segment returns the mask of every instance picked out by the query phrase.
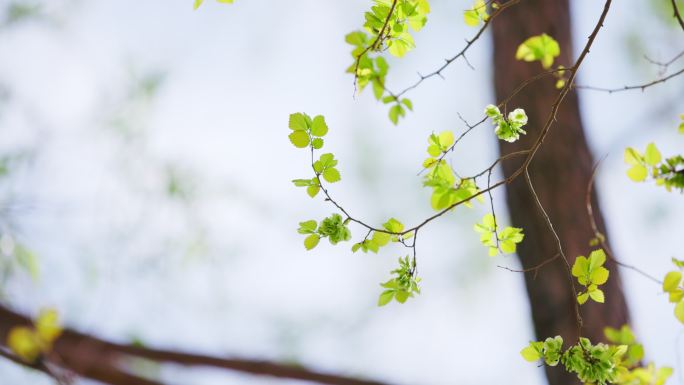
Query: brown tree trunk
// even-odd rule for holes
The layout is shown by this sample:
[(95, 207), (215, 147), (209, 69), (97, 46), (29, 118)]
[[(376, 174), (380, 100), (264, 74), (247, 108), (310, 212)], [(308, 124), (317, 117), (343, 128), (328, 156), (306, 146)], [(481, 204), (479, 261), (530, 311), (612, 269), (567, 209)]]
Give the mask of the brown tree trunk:
[[(592, 174), (593, 160), (583, 131), (577, 95), (573, 90), (564, 99), (550, 132), (528, 168), (537, 193), (561, 240), (563, 248), (571, 265), (578, 255), (587, 255), (592, 250), (588, 242), (594, 237), (585, 205), (585, 193)], [(546, 33), (558, 40), (561, 48), (561, 55), (554, 64), (562, 64), (569, 68), (574, 62), (572, 46), (570, 12), (568, 0), (523, 0), (493, 22), (494, 80), (497, 100), (504, 100), (520, 83), (543, 71), (538, 62), (530, 63), (515, 60), (515, 52), (519, 44), (530, 36)], [(526, 273), (525, 278), (536, 336), (540, 339), (561, 334), (566, 342), (564, 346), (577, 341), (577, 323), (568, 275), (562, 261), (559, 259), (539, 270), (538, 274)], [(522, 175), (507, 187), (507, 201), (513, 226), (525, 228), (526, 237), (517, 250), (524, 269), (534, 267), (557, 253), (557, 245), (540, 212)], [(514, 143), (499, 141), (501, 155), (530, 148), (547, 118), (553, 101), (559, 91), (555, 87), (555, 79), (550, 77), (531, 84), (508, 103), (508, 110), (522, 106), (529, 116), (526, 136)], [(603, 327), (608, 326), (618, 327), (628, 322), (628, 312), (617, 267), (609, 260), (606, 267), (610, 270), (610, 279), (603, 287), (606, 297), (605, 304), (587, 303), (581, 307), (583, 322), (582, 334), (595, 342), (603, 339)], [(576, 377), (559, 368), (546, 368), (546, 375), (551, 385), (579, 384)], [(600, 230), (605, 234), (603, 219), (594, 194), (594, 213)], [(503, 168), (505, 176), (510, 176), (521, 163), (506, 161)]]

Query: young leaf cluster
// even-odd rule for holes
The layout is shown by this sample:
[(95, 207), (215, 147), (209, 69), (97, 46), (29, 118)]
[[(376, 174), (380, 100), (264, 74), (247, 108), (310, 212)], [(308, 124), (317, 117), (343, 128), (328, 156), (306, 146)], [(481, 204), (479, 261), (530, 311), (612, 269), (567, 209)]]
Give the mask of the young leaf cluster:
[(618, 329), (606, 328), (604, 332), (610, 344), (598, 343), (593, 345), (588, 338), (580, 338), (576, 344), (563, 351), (563, 340), (560, 336), (550, 337), (543, 341), (530, 342), (528, 346), (519, 351), (521, 355), (527, 362), (535, 362), (543, 359), (545, 364), (549, 366), (556, 366), (560, 362), (564, 369), (571, 373), (575, 373), (580, 380), (586, 385), (603, 385), (607, 384), (630, 385), (663, 385), (672, 373), (672, 368), (664, 367), (656, 370), (654, 364), (650, 363), (644, 367), (639, 365), (644, 356), (643, 346), (637, 342), (629, 326), (625, 325)]
[(304, 113), (292, 113), (289, 118), (289, 127), (292, 131), (288, 136), (292, 144), (298, 148), (306, 148), (310, 146), (315, 150), (322, 148), (324, 142), (322, 137), (326, 135), (328, 131), (327, 125), (323, 116), (319, 115), (315, 116), (313, 119), (308, 115)]
[[(298, 148), (311, 148), (313, 157), (313, 151), (323, 148), (324, 143), (323, 137), (328, 133), (328, 127), (324, 117), (320, 115), (315, 116), (313, 119), (308, 115), (304, 113), (295, 113), (290, 115), (289, 122), (289, 127), (292, 131), (288, 136), (291, 143)], [(319, 159), (311, 164), (315, 174), (313, 178), (297, 179), (291, 180), (296, 187), (306, 187), (307, 194), (313, 198), (318, 194), (321, 188), (320, 181), (321, 176), (327, 183), (334, 183), (341, 180), (341, 175), (339, 171), (336, 167), (338, 162), (332, 153), (325, 153), (320, 155)]]
[(299, 223), (299, 227), (298, 232), (307, 236), (304, 241), (304, 245), (307, 250), (310, 250), (317, 246), (321, 238), (328, 238), (329, 242), (334, 245), (342, 241), (347, 241), (351, 239), (351, 232), (347, 226), (348, 222), (343, 220), (339, 214), (332, 214), (331, 216), (324, 219), (319, 223), (314, 220), (310, 220)]
[(619, 329), (608, 327), (604, 328), (604, 334), (609, 343), (627, 346), (627, 352), (623, 359), (623, 365), (630, 367), (637, 366), (644, 357), (644, 349), (642, 344), (637, 342), (635, 335), (629, 326), (625, 324)]
[(62, 334), (62, 329), (58, 321), (58, 315), (56, 311), (52, 309), (44, 309), (39, 314), (32, 327), (22, 326), (13, 327), (9, 332), (7, 336), (7, 345), (12, 352), (23, 361), (30, 363), (36, 362), (41, 356), (50, 352), (55, 341)]
[(555, 337), (549, 337), (544, 341), (540, 341), (532, 342), (520, 351), (521, 356), (528, 362), (534, 362), (543, 358), (546, 365), (555, 366), (559, 363), (562, 353), (563, 338), (560, 335)]
[(666, 274), (662, 285), (663, 291), (669, 295), (669, 303), (676, 303), (674, 310), (675, 317), (682, 323), (684, 323), (684, 288), (682, 285), (682, 273), (681, 271), (684, 267), (684, 261), (673, 258), (672, 260), (674, 265), (679, 269), (677, 270), (671, 271)]
[(481, 234), (480, 239), (481, 243), (488, 248), (490, 256), (496, 256), (500, 250), (504, 253), (516, 253), (516, 245), (524, 239), (523, 228), (506, 227), (499, 233), (494, 215), (489, 213), (483, 217), (482, 222), (474, 225), (475, 231)]
[(403, 258), (399, 258), (399, 267), (391, 272), (395, 277), (380, 285), (385, 289), (381, 294), (378, 301), (378, 306), (383, 306), (389, 303), (393, 299), (400, 303), (404, 303), (415, 294), (420, 294), (420, 288), (418, 284), (421, 279), (415, 276), (415, 259), (412, 263), (407, 256)]
[[(444, 131), (438, 134), (431, 134), (428, 138), (428, 146), (427, 151), (430, 156), (423, 163), (423, 167), (429, 171), (425, 176), (423, 182), (423, 186), (432, 188), (431, 205), (434, 210), (442, 210), (457, 202), (465, 200), (477, 194), (479, 190), (472, 178), (457, 178), (452, 169), (443, 158), (444, 154), (451, 149), (455, 142), (453, 133), (450, 131)], [(471, 207), (470, 202), (465, 202), (464, 206)], [(481, 200), (480, 196), (477, 200)]]
[(516, 51), (516, 59), (525, 61), (527, 62), (540, 61), (544, 69), (548, 69), (553, 65), (554, 59), (560, 55), (560, 47), (557, 41), (553, 38), (545, 33), (540, 34), (542, 35), (532, 36), (519, 45)]
[(417, 31), (421, 30), (427, 22), (427, 15), (430, 11), (429, 1), (425, 0), (374, 0), (374, 4), (369, 11), (365, 13), (364, 30), (352, 32), (346, 35), (345, 41), (354, 47), (352, 51), (353, 62), (346, 71), (353, 74), (360, 92), (369, 84), (372, 84), (374, 97), (386, 104), (393, 104), (389, 111), (389, 118), (396, 125), (401, 117), (405, 117), (406, 109), (413, 110), (412, 101), (406, 98), (398, 98), (390, 93), (386, 93), (385, 80), (389, 67), (385, 59), (381, 56), (372, 57), (372, 54), (386, 50), (395, 57), (402, 57), (409, 51), (415, 48), (415, 42), (409, 30)]
[(631, 147), (626, 148), (624, 154), (624, 161), (631, 166), (627, 171), (627, 175), (633, 182), (643, 182), (650, 176), (656, 181), (656, 185), (665, 187), (668, 192), (674, 188), (684, 192), (684, 157), (678, 155), (663, 159), (662, 155), (654, 143), (649, 143), (646, 148), (643, 154)]
[(390, 107), (389, 114), (389, 118), (395, 125), (398, 124), (399, 118), (404, 117), (406, 113), (406, 109), (412, 111), (413, 105), (410, 99), (406, 98), (398, 98), (390, 94), (386, 94), (385, 79), (390, 67), (384, 57), (380, 56), (373, 58), (368, 54), (370, 44), (372, 44), (371, 38), (364, 31), (354, 31), (345, 36), (345, 41), (353, 46), (352, 54), (354, 61), (346, 71), (356, 75), (355, 81), (360, 93), (368, 84), (372, 84), (373, 96), (384, 104), (394, 104)]
[(409, 233), (401, 235), (395, 235), (404, 232), (404, 225), (399, 221), (394, 218), (391, 218), (383, 224), (383, 227), (387, 232), (374, 231), (370, 232), (364, 240), (353, 245), (352, 252), (357, 252), (360, 248), (364, 253), (369, 251), (377, 253), (380, 247), (387, 245), (390, 241), (395, 242), (401, 242), (412, 237), (414, 233)]
[(606, 283), (609, 276), (609, 271), (603, 265), (607, 259), (605, 253), (602, 249), (598, 249), (591, 252), (589, 257), (579, 256), (576, 259), (572, 268), (572, 275), (576, 277), (579, 283), (585, 287), (586, 291), (578, 293), (577, 300), (579, 304), (583, 304), (590, 298), (596, 302), (605, 303), (605, 297), (603, 291), (597, 287)]
[(499, 139), (509, 142), (514, 142), (519, 139), (520, 134), (526, 134), (526, 132), (521, 128), (526, 125), (528, 121), (528, 117), (523, 109), (518, 108), (508, 114), (508, 119), (506, 119), (497, 106), (491, 104), (485, 107), (485, 113), (492, 121), (496, 127), (495, 129), (495, 133)]

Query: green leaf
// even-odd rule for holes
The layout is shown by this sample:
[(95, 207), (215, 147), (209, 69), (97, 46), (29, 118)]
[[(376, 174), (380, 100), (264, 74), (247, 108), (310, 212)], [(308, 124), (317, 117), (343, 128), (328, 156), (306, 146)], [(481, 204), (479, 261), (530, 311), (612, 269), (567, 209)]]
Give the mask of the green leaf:
[(583, 256), (578, 256), (575, 261), (572, 268), (572, 275), (576, 277), (579, 277), (585, 274), (588, 270), (589, 266), (587, 258)]
[(312, 135), (319, 137), (322, 137), (326, 135), (328, 131), (328, 127), (323, 116), (319, 115), (315, 117), (314, 117), (311, 130)]
[(676, 303), (684, 299), (684, 290), (678, 289), (676, 289), (669, 292), (669, 302), (672, 303)]
[(323, 171), (322, 175), (325, 180), (330, 183), (334, 183), (340, 181), (341, 177), (339, 172), (336, 168), (332, 167), (328, 168)]
[(410, 297), (410, 293), (407, 291), (402, 291), (404, 290), (400, 291), (396, 291), (394, 296), (396, 300), (400, 303), (404, 304), (409, 297)]
[(203, 1), (204, 0), (195, 0), (194, 4), (194, 8), (195, 10), (199, 8), (202, 5)]
[(313, 249), (318, 244), (320, 240), (320, 236), (316, 234), (311, 234), (305, 238), (304, 243), (306, 249), (309, 250)]
[(300, 229), (299, 227), (298, 232), (301, 234), (309, 234), (315, 232), (316, 229), (318, 224), (315, 220), (310, 220), (308, 221), (301, 222), (299, 223)]
[(294, 131), (288, 135), (289, 138), (291, 142), (295, 147), (300, 148), (304, 148), (308, 146), (310, 142), (310, 138), (306, 131)]
[(378, 306), (383, 306), (389, 303), (394, 297), (395, 290), (385, 290), (380, 296), (378, 302)]
[(595, 289), (595, 290), (589, 292), (589, 296), (595, 301), (599, 303), (604, 303), (605, 300), (604, 293), (603, 291), (599, 289)]
[(660, 368), (659, 368), (656, 374), (656, 380), (654, 384), (655, 385), (664, 385), (667, 380), (673, 373), (673, 369), (670, 367), (662, 367)]
[(404, 108), (403, 108), (401, 104), (395, 104), (390, 108), (389, 113), (389, 117), (391, 121), (394, 125), (397, 125), (398, 123), (399, 118), (404, 116), (405, 114)]
[(405, 98), (401, 100), (402, 105), (403, 103), (411, 112), (413, 109), (413, 105), (410, 99), (406, 98)]
[(606, 259), (606, 257), (605, 253), (602, 249), (598, 249), (591, 252), (589, 258), (589, 270), (592, 271), (605, 263)]
[(557, 41), (547, 34), (543, 33), (543, 34), (529, 38), (519, 45), (516, 52), (516, 59), (529, 62), (534, 61), (540, 61), (544, 69), (549, 69), (552, 65), (555, 57), (560, 56), (560, 47)]
[(349, 44), (359, 47), (363, 47), (366, 43), (367, 39), (367, 34), (361, 31), (355, 31), (350, 33), (345, 36), (345, 41)]
[(373, 233), (373, 237), (372, 238), (375, 243), (380, 246), (385, 246), (390, 240), (391, 239), (391, 235), (386, 233), (378, 232), (377, 231)]
[(443, 151), (445, 151), (453, 145), (455, 140), (453, 132), (449, 131), (442, 131), (439, 135), (439, 143), (442, 150)]
[(644, 181), (647, 177), (648, 176), (648, 172), (646, 167), (641, 165), (633, 165), (627, 172), (628, 177), (633, 181), (636, 182), (640, 182)]
[(383, 94), (384, 94), (384, 88), (381, 82), (377, 79), (373, 79), (372, 84), (373, 93), (376, 100), (380, 100), (381, 99)]
[(684, 323), (684, 301), (679, 301), (675, 307), (674, 313), (677, 319), (682, 323)]
[(578, 296), (577, 300), (580, 305), (585, 304), (589, 297), (589, 294), (587, 293), (580, 293)]
[(591, 272), (590, 279), (593, 284), (600, 285), (604, 284), (607, 282), (609, 275), (609, 270), (604, 267), (599, 267), (597, 268)]
[(662, 158), (661, 154), (657, 148), (654, 143), (649, 143), (646, 148), (644, 155), (644, 160), (647, 164), (651, 166), (655, 166), (659, 163), (660, 163)]
[(294, 113), (290, 115), (289, 120), (289, 128), (295, 131), (305, 131), (308, 129), (307, 120), (304, 113)]
[(472, 10), (468, 10), (464, 11), (464, 20), (466, 24), (467, 25), (472, 27), (477, 26), (479, 25), (480, 21), (480, 20), (476, 11)]
[(394, 218), (390, 218), (387, 222), (383, 224), (383, 227), (388, 231), (394, 233), (401, 233), (404, 229), (404, 225), (400, 222)]
[(307, 187), (307, 194), (312, 198), (313, 198), (317, 195), (320, 190), (320, 186), (316, 184), (317, 185), (312, 185)]
[(298, 187), (303, 187), (311, 185), (311, 180), (309, 179), (294, 179), (296, 180), (292, 180), (293, 184)]
[(486, 4), (484, 0), (476, 0), (472, 8), (468, 10), (464, 11), (464, 19), (465, 23), (469, 26), (474, 27), (479, 25), (481, 21), (486, 21), (489, 16), (487, 12)]
[(511, 254), (516, 252), (516, 245), (514, 242), (505, 240), (507, 241), (501, 241), (499, 245), (500, 245), (502, 251), (507, 254)]
[(541, 352), (531, 344), (530, 345), (526, 347), (520, 351), (521, 356), (527, 361), (529, 362), (533, 362), (537, 361), (542, 358), (541, 357)]
[(436, 145), (430, 145), (427, 150), (428, 154), (433, 157), (438, 157), (441, 153), (441, 152), (440, 148)]
[(668, 293), (673, 291), (677, 289), (680, 282), (682, 278), (682, 273), (678, 271), (670, 271), (665, 277), (663, 283), (663, 290)]
[(323, 147), (324, 141), (322, 138), (314, 138), (311, 143), (312, 147), (317, 150)]
[(625, 149), (624, 155), (624, 159), (625, 163), (632, 165), (639, 165), (643, 163), (642, 157), (638, 151), (633, 148), (629, 147)]

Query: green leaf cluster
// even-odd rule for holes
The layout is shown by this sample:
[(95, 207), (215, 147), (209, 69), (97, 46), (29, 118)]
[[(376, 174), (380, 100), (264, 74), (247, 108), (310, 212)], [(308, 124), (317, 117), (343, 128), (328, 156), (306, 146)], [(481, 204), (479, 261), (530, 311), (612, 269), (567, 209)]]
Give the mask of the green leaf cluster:
[[(203, 0), (195, 0), (194, 4), (194, 8), (195, 10), (199, 8), (202, 4), (205, 1)], [(227, 4), (231, 4), (235, 1), (233, 0), (216, 0), (217, 2)]]
[(351, 239), (351, 232), (347, 226), (347, 221), (343, 221), (342, 217), (338, 214), (332, 214), (331, 216), (324, 219), (319, 223), (314, 220), (310, 220), (299, 223), (299, 227), (298, 232), (307, 236), (304, 241), (304, 245), (307, 250), (310, 250), (317, 246), (321, 238), (328, 238), (329, 242), (334, 245), (342, 241), (347, 241)]
[[(328, 127), (324, 117), (320, 115), (315, 116), (313, 119), (308, 115), (304, 113), (292, 113), (289, 118), (289, 127), (292, 131), (288, 136), (291, 143), (298, 148), (305, 148), (310, 147), (312, 151), (322, 148), (324, 143), (323, 138), (328, 133)], [(306, 187), (307, 194), (313, 198), (318, 194), (321, 188), (320, 183), (320, 175), (326, 181), (330, 183), (334, 183), (342, 179), (339, 171), (336, 167), (337, 161), (332, 153), (321, 154), (319, 160), (312, 164), (315, 174), (314, 178), (298, 179), (291, 180), (296, 187)]]
[(341, 176), (338, 169), (336, 168), (338, 161), (334, 157), (333, 153), (325, 153), (320, 156), (318, 160), (313, 163), (313, 167), (316, 174), (321, 176), (329, 183), (333, 183), (337, 182), (341, 180)]
[(308, 115), (304, 113), (292, 113), (289, 118), (289, 127), (292, 131), (288, 136), (288, 137), (293, 145), (298, 148), (304, 148), (311, 147), (316, 150), (322, 148), (324, 142), (322, 137), (326, 135), (328, 131), (327, 125), (323, 116), (319, 115), (315, 116), (313, 119)]
[(379, 248), (388, 244), (391, 238), (390, 234), (382, 232), (373, 231), (367, 238), (360, 242), (356, 243), (352, 246), (352, 252), (356, 252), (361, 249), (365, 254), (369, 251), (376, 253), (379, 251)]
[(643, 182), (650, 176), (656, 181), (656, 185), (665, 187), (668, 192), (675, 188), (684, 191), (684, 157), (678, 155), (663, 159), (662, 155), (654, 143), (649, 143), (646, 148), (643, 154), (631, 147), (626, 148), (624, 154), (624, 161), (631, 166), (627, 171), (627, 175), (633, 182)]
[(495, 133), (499, 139), (509, 142), (514, 142), (519, 139), (520, 134), (526, 134), (526, 131), (521, 128), (528, 123), (528, 118), (524, 110), (520, 108), (515, 109), (508, 114), (508, 119), (506, 119), (497, 106), (491, 104), (485, 107), (485, 113), (492, 121), (496, 127), (495, 129)]
[(390, 241), (395, 242), (403, 241), (412, 237), (413, 233), (402, 234), (404, 230), (404, 225), (399, 221), (394, 218), (391, 218), (383, 224), (383, 228), (388, 232), (374, 231), (371, 233), (362, 241), (353, 245), (352, 249), (353, 253), (361, 249), (364, 253), (369, 251), (377, 253), (380, 247), (387, 245)]
[(445, 153), (451, 148), (455, 141), (453, 132), (449, 131), (442, 131), (437, 135), (434, 133), (431, 134), (428, 139), (428, 146), (427, 151), (429, 155), (436, 158)]
[(382, 98), (382, 102), (385, 104), (395, 103), (393, 104), (388, 113), (389, 119), (394, 125), (398, 125), (399, 118), (403, 118), (406, 114), (406, 109), (413, 111), (413, 105), (410, 99), (406, 98), (398, 99), (392, 95)]
[(578, 378), (585, 383), (603, 385), (616, 382), (620, 373), (625, 368), (622, 365), (622, 358), (627, 351), (627, 345), (610, 345), (599, 343), (593, 346), (589, 339), (581, 337), (577, 344), (569, 348), (562, 356), (561, 361), (567, 371), (577, 374)]
[[(475, 183), (474, 179), (470, 178), (461, 179), (456, 177), (453, 171), (444, 159), (438, 160), (430, 158), (423, 163), (423, 166), (430, 171), (425, 175), (423, 182), (424, 187), (428, 187), (432, 188), (431, 205), (434, 210), (440, 211), (458, 202), (463, 201), (466, 207), (472, 207), (471, 203), (469, 199), (476, 195), (479, 191)], [(482, 197), (478, 196), (477, 200), (482, 201)]]
[(595, 301), (601, 303), (605, 303), (605, 297), (603, 291), (597, 287), (606, 283), (609, 276), (609, 271), (603, 265), (607, 259), (605, 253), (602, 249), (598, 249), (591, 252), (589, 258), (582, 256), (578, 256), (575, 261), (572, 268), (572, 275), (577, 277), (578, 282), (586, 288), (586, 291), (578, 293), (577, 301), (582, 305), (590, 298)]
[(529, 62), (536, 61), (540, 61), (544, 69), (548, 69), (553, 65), (554, 59), (560, 55), (560, 48), (558, 43), (554, 38), (544, 33), (540, 35), (532, 36), (519, 45), (516, 51), (516, 59)]
[(423, 28), (427, 21), (427, 15), (430, 11), (429, 1), (425, 0), (405, 0), (397, 2), (396, 6), (393, 8), (393, 0), (374, 0), (374, 4), (369, 11), (365, 13), (365, 20), (364, 27), (371, 35), (371, 41), (377, 41), (371, 49), (375, 51), (382, 51), (386, 49), (394, 56), (398, 57), (402, 57), (409, 51), (415, 48), (414, 40), (409, 31), (409, 28), (417, 32)]
[(608, 327), (604, 328), (604, 334), (609, 343), (627, 346), (627, 353), (623, 360), (623, 365), (630, 367), (637, 366), (644, 357), (644, 349), (642, 344), (638, 343), (634, 334), (630, 327), (625, 324), (619, 329)]
[(481, 243), (488, 248), (490, 256), (495, 256), (499, 253), (499, 247), (503, 253), (515, 253), (517, 244), (521, 242), (524, 239), (523, 228), (506, 227), (499, 233), (494, 215), (488, 212), (483, 218), (481, 223), (476, 223), (474, 226), (474, 230), (481, 234), (480, 239)]
[(420, 294), (420, 288), (418, 284), (421, 280), (414, 275), (415, 271), (415, 259), (412, 263), (407, 256), (403, 258), (399, 257), (399, 267), (391, 272), (395, 277), (380, 285), (385, 289), (381, 294), (378, 301), (378, 306), (383, 306), (389, 303), (393, 299), (400, 303), (404, 303), (415, 294)]
[(669, 294), (669, 303), (675, 303), (674, 313), (676, 318), (682, 323), (684, 323), (684, 289), (682, 286), (682, 274), (681, 270), (684, 266), (684, 262), (674, 258), (671, 260), (679, 270), (670, 271), (665, 275), (662, 286), (664, 292)]
[(557, 336), (555, 337), (549, 337), (544, 341), (530, 342), (528, 346), (524, 348), (520, 351), (521, 356), (528, 362), (534, 362), (543, 358), (546, 364), (550, 366), (556, 366), (561, 360), (563, 340), (561, 336)]
[(470, 9), (464, 11), (464, 20), (466, 25), (473, 27), (480, 25), (480, 23), (485, 22), (489, 19), (489, 15), (487, 11), (487, 6), (484, 0), (476, 0), (473, 5)]
[(409, 51), (415, 48), (415, 42), (409, 30), (418, 31), (427, 23), (427, 15), (430, 11), (429, 1), (425, 0), (401, 0), (393, 7), (394, 0), (374, 0), (374, 4), (369, 11), (365, 13), (364, 30), (351, 32), (345, 36), (345, 41), (353, 47), (351, 54), (353, 58), (352, 64), (347, 68), (347, 72), (354, 74), (359, 91), (363, 90), (368, 84), (372, 84), (374, 97), (386, 104), (393, 104), (390, 108), (388, 115), (393, 124), (398, 124), (399, 119), (405, 116), (407, 110), (413, 110), (412, 102), (406, 98), (399, 99), (387, 91), (385, 84), (385, 80), (389, 67), (388, 63), (382, 56), (372, 57), (372, 53), (378, 53), (386, 50), (395, 57), (402, 57)]
[(664, 367), (656, 370), (654, 364), (650, 362), (646, 367), (639, 366), (644, 355), (643, 346), (637, 342), (629, 326), (625, 325), (618, 329), (608, 328), (604, 330), (606, 337), (611, 343), (607, 344), (600, 343), (593, 345), (588, 338), (580, 338), (577, 344), (570, 346), (566, 351), (562, 349), (563, 339), (559, 336), (542, 341), (532, 342), (520, 351), (521, 356), (528, 362), (536, 362), (542, 358), (547, 366), (556, 366), (560, 362), (566, 371), (577, 374), (578, 378), (586, 385), (603, 385), (607, 384), (628, 385), (663, 385), (672, 373), (672, 368)]
[(320, 184), (317, 177), (309, 179), (298, 179), (292, 180), (293, 184), (298, 187), (306, 187), (307, 194), (312, 198), (316, 196), (320, 190)]
[(354, 46), (351, 54), (354, 59), (353, 63), (347, 68), (346, 72), (352, 74), (356, 71), (356, 84), (360, 93), (368, 84), (372, 84), (373, 96), (384, 104), (394, 104), (390, 107), (389, 114), (389, 118), (394, 125), (398, 124), (399, 118), (404, 117), (407, 109), (413, 111), (413, 105), (410, 99), (406, 98), (399, 99), (390, 94), (386, 95), (385, 79), (389, 69), (388, 63), (381, 55), (374, 58), (368, 55), (367, 51), (368, 45), (372, 43), (372, 39), (363, 31), (354, 31), (345, 36), (345, 41)]

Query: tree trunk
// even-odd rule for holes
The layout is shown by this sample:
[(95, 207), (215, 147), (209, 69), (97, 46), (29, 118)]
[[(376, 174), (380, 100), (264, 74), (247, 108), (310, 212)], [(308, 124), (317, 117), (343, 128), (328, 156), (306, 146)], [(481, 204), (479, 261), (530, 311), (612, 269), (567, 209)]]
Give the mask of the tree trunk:
[[(578, 255), (587, 255), (593, 249), (588, 242), (594, 237), (585, 205), (585, 193), (592, 174), (593, 160), (583, 131), (577, 95), (573, 90), (565, 98), (557, 114), (557, 119), (529, 168), (534, 187), (561, 240), (563, 249), (571, 265)], [(520, 83), (543, 71), (538, 62), (530, 63), (515, 60), (515, 52), (519, 44), (529, 37), (543, 33), (549, 34), (560, 43), (561, 55), (553, 65), (562, 64), (569, 68), (574, 62), (572, 46), (570, 12), (568, 0), (525, 0), (512, 7), (493, 22), (494, 81), (497, 100), (504, 100)], [(565, 339), (565, 347), (577, 340), (577, 325), (571, 288), (563, 262), (559, 259), (535, 272), (524, 273), (537, 340), (560, 334)], [(518, 248), (518, 254), (524, 269), (534, 267), (557, 253), (557, 244), (546, 224), (522, 175), (506, 187), (507, 201), (513, 226), (524, 228), (526, 236)], [(508, 110), (519, 107), (524, 108), (528, 115), (527, 135), (514, 143), (500, 142), (500, 155), (531, 148), (551, 110), (551, 104), (559, 91), (555, 87), (555, 79), (551, 76), (531, 84), (508, 103)], [(605, 304), (597, 304), (590, 301), (581, 307), (583, 322), (582, 334), (595, 342), (604, 340), (603, 331), (604, 326), (618, 327), (628, 322), (628, 313), (618, 269), (612, 261), (608, 261), (606, 266), (610, 271), (610, 278), (603, 287), (606, 297)], [(554, 368), (546, 367), (546, 374), (550, 385), (580, 384), (575, 376), (558, 367)], [(594, 193), (592, 197), (595, 217), (600, 231), (606, 235), (602, 216)], [(504, 176), (510, 176), (521, 163), (511, 160), (503, 163)]]

